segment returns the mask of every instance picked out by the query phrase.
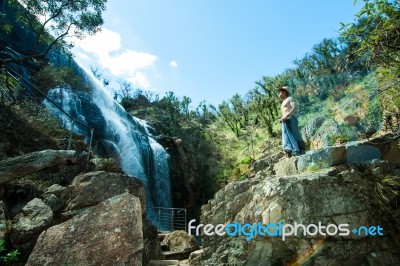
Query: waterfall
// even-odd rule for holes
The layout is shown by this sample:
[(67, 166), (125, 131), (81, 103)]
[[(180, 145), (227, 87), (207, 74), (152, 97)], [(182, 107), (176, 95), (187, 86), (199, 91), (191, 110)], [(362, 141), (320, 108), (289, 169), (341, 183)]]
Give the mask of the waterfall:
[[(171, 185), (170, 187), (169, 177), (167, 178), (164, 176), (166, 172), (169, 173), (169, 169), (168, 160), (163, 159), (169, 157), (164, 148), (160, 144), (150, 137), (150, 145), (152, 149), (154, 158), (154, 167), (155, 171), (154, 176), (156, 192), (159, 196), (156, 199), (156, 206), (163, 207), (167, 208), (172, 206), (172, 202), (170, 194), (163, 193), (163, 190), (171, 191)], [(149, 128), (151, 128), (146, 121), (134, 117), (134, 119), (142, 125), (146, 132), (147, 136), (153, 136), (150, 132)]]
[[(156, 142), (149, 130), (150, 126), (144, 121), (129, 115), (119, 104), (115, 102), (110, 93), (90, 73), (81, 73), (89, 80), (92, 85), (93, 89), (92, 93), (82, 92), (75, 92), (67, 88), (56, 88), (49, 91), (48, 96), (51, 100), (55, 102), (70, 115), (82, 123), (90, 125), (94, 130), (108, 150), (112, 151), (112, 157), (118, 157), (121, 167), (125, 173), (131, 176), (136, 177), (143, 182), (146, 190), (146, 206), (148, 217), (153, 223), (157, 224), (153, 207), (161, 207), (168, 208), (172, 207), (168, 162), (169, 156), (160, 144)], [(44, 103), (51, 112), (61, 118), (64, 128), (71, 130), (72, 124), (69, 118), (45, 99)], [(83, 127), (78, 123), (74, 123), (73, 132), (84, 135), (88, 141), (90, 135), (87, 129)]]

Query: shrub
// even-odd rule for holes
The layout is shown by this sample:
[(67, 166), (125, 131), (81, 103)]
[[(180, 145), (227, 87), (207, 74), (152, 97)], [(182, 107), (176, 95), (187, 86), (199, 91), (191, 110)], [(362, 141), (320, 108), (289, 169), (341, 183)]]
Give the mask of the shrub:
[(7, 252), (5, 247), (5, 243), (4, 240), (0, 240), (0, 254), (4, 254), (5, 255), (1, 255), (0, 258), (1, 265), (10, 265), (14, 262), (18, 261), (18, 256), (20, 253), (17, 248), (11, 251)]

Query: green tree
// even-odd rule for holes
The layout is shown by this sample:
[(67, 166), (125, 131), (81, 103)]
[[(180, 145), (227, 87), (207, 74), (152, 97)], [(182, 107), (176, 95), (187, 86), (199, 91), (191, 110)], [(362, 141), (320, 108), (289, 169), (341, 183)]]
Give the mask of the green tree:
[(271, 94), (264, 94), (260, 91), (260, 87), (257, 87), (249, 92), (249, 97), (250, 99), (249, 104), (249, 108), (254, 115), (254, 123), (255, 125), (259, 124), (259, 120), (262, 120), (266, 126), (269, 136), (273, 137), (275, 134), (273, 131), (273, 126), (276, 121), (278, 114), (278, 101), (277, 97), (276, 97)]
[(232, 110), (236, 117), (237, 123), (239, 124), (240, 128), (244, 128), (245, 127), (249, 124), (250, 116), (249, 109), (247, 108), (247, 104), (243, 99), (237, 92), (230, 100), (231, 106), (232, 106)]
[(103, 24), (102, 13), (105, 9), (106, 0), (54, 0), (50, 1), (38, 0), (8, 0), (8, 4), (13, 8), (18, 22), (32, 32), (34, 38), (29, 50), (25, 52), (23, 58), (15, 59), (10, 58), (1, 60), (5, 63), (20, 61), (24, 61), (35, 58), (44, 58), (51, 49), (56, 46), (64, 48), (71, 47), (73, 42), (67, 40), (67, 37), (73, 37), (82, 38), (87, 34), (93, 34), (99, 31), (102, 24)]
[(356, 57), (368, 54), (374, 64), (379, 67), (376, 72), (379, 84), (379, 91), (381, 106), (384, 111), (392, 114), (388, 116), (394, 116), (398, 117), (400, 97), (399, 89), (400, 77), (400, 1), (384, 0), (364, 0), (364, 5), (360, 11), (356, 14), (358, 21), (354, 23), (346, 25), (343, 24), (342, 31), (342, 36), (357, 49), (353, 49), (353, 56)]
[(207, 125), (208, 125), (214, 121), (215, 121), (216, 115), (216, 108), (213, 106), (209, 104), (208, 105), (206, 101), (201, 101), (196, 109), (196, 116), (203, 128)]
[(354, 44), (359, 44), (358, 48), (356, 51), (357, 55), (370, 54), (374, 62), (380, 65), (394, 67), (400, 69), (400, 1), (382, 0), (364, 0), (365, 3), (361, 10), (356, 14), (358, 22), (346, 25), (343, 24), (342, 31), (342, 36), (348, 39)]
[(328, 93), (331, 88), (335, 87), (335, 85), (347, 82), (352, 75), (349, 75), (348, 65), (346, 60), (345, 47), (347, 46), (338, 39), (325, 39), (313, 47), (312, 52), (307, 54), (306, 56), (299, 60), (295, 60), (294, 62), (297, 67), (296, 78), (300, 79), (300, 84), (309, 89), (310, 93), (316, 91), (319, 98), (322, 99), (326, 99)]
[(119, 85), (119, 89), (118, 92), (115, 92), (115, 96), (118, 100), (119, 98), (121, 99), (120, 104), (126, 109), (132, 107), (133, 103), (132, 94), (133, 90), (132, 85), (130, 82), (123, 80), (118, 80)]
[(188, 120), (190, 116), (190, 113), (189, 106), (192, 101), (191, 98), (187, 97), (188, 96), (183, 96), (182, 101), (181, 100), (179, 105), (180, 109), (180, 111)]
[(237, 137), (241, 137), (241, 131), (240, 122), (237, 116), (233, 110), (231, 108), (228, 102), (224, 101), (218, 106), (218, 113), (219, 115), (232, 131), (233, 132), (234, 132)]

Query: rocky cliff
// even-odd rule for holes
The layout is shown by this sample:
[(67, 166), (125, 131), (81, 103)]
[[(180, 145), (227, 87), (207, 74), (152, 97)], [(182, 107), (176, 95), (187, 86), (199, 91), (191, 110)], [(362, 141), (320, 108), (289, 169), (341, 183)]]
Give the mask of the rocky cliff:
[[(290, 176), (265, 176), (261, 170), (252, 179), (231, 183), (217, 193), (214, 198), (202, 207), (201, 224), (248, 224), (246, 230), (242, 231), (242, 236), (238, 236), (237, 227), (232, 227), (230, 232), (236, 236), (220, 235), (207, 236), (202, 232), (203, 250), (191, 254), (190, 261), (192, 265), (303, 265), (311, 262), (311, 265), (400, 265), (400, 244), (398, 240), (400, 235), (400, 211), (397, 204), (398, 189), (400, 174), (400, 164), (383, 161), (378, 162), (336, 166), (316, 171), (307, 171)], [(261, 235), (257, 230), (252, 231), (257, 224), (272, 226), (266, 229), (270, 234)], [(297, 225), (299, 230), (297, 235), (290, 234), (283, 237), (279, 232), (290, 233), (291, 227)], [(322, 226), (321, 232), (313, 225)], [(349, 230), (340, 231), (341, 227)], [(303, 229), (299, 224), (305, 225)]]

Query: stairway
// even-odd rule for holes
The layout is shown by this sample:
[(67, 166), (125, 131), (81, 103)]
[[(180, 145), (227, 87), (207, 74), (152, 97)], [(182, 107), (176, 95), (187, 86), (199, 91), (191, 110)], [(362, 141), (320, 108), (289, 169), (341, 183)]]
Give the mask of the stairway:
[(149, 266), (158, 266), (171, 265), (188, 266), (189, 266), (189, 263), (187, 259), (182, 261), (176, 260), (154, 260), (150, 261)]
[[(162, 253), (164, 257), (164, 260), (151, 260), (148, 265), (151, 266), (173, 265), (185, 266), (189, 266), (189, 262), (188, 260), (189, 256), (192, 252), (196, 250), (196, 248), (191, 249), (187, 249), (183, 251), (169, 251), (169, 249), (167, 245), (163, 244), (161, 244)], [(169, 232), (159, 232), (158, 236), (160, 243), (161, 243)]]

